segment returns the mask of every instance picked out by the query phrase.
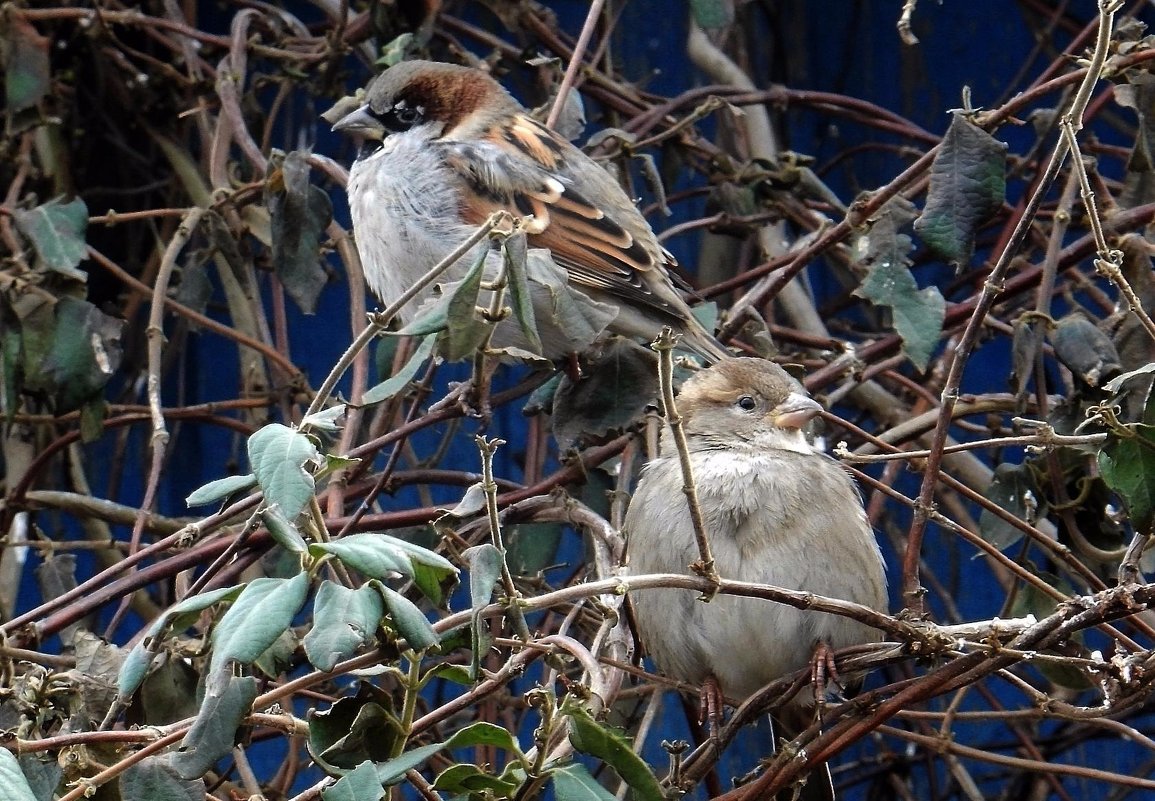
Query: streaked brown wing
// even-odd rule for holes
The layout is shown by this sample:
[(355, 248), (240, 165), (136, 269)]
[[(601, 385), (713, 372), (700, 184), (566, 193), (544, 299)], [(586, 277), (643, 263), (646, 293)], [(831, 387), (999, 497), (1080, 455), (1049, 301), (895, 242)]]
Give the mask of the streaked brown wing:
[[(471, 191), (462, 193), (467, 200), (461, 213), (470, 222), (479, 224), (497, 209), (535, 217), (536, 224), (529, 229), (531, 246), (548, 248), (576, 283), (620, 298), (625, 301), (681, 320), (680, 299), (670, 285), (665, 265), (674, 261), (658, 244), (650, 228), (610, 175), (577, 149), (528, 117), (522, 117), (501, 136), (481, 142), (440, 141), (446, 164), (454, 169)], [(609, 201), (598, 204), (589, 201), (576, 187), (579, 169), (581, 186)]]

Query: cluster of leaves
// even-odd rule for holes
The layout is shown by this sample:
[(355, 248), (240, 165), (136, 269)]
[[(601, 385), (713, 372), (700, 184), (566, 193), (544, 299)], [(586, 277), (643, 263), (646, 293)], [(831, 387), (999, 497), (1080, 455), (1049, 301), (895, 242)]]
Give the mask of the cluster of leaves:
[[(1155, 285), (1152, 280), (1155, 51), (1133, 8), (1047, 9), (1028, 1), (1014, 31), (1056, 52), (1051, 66), (1025, 65), (1002, 103), (953, 111), (941, 137), (869, 98), (811, 92), (752, 58), (773, 24), (763, 5), (696, 0), (683, 11), (693, 29), (688, 53), (710, 95), (684, 84), (672, 98), (636, 88), (607, 43), (632, 32), (612, 11), (584, 54), (564, 25), (536, 3), (472, 2), (455, 16), (436, 3), (317, 5), (324, 21), (307, 24), (289, 8), (225, 6), (228, 35), (176, 5), (4, 6), (0, 19), (6, 95), (0, 216), (0, 408), (4, 413), (0, 575), (0, 799), (196, 799), (234, 795), (376, 801), (402, 785), (425, 798), (611, 798), (620, 787), (649, 800), (692, 789), (718, 797), (721, 752), (738, 739), (761, 774), (724, 797), (767, 797), (879, 731), (839, 780), (849, 795), (904, 785), (917, 797), (1088, 796), (1087, 787), (1155, 788), (1151, 779), (1087, 754), (1093, 741), (1109, 738), (1123, 760), (1139, 761), (1155, 643), (1143, 553), (1155, 522)], [(829, 432), (867, 492), (869, 514), (893, 559), (898, 615), (884, 620), (888, 643), (844, 657), (844, 668), (876, 670), (865, 695), (827, 708), (821, 722), (774, 756), (747, 724), (797, 682), (786, 676), (688, 754), (651, 729), (666, 683), (634, 666), (626, 596), (660, 584), (623, 573), (622, 508), (657, 425), (644, 414), (657, 389), (653, 357), (641, 344), (600, 338), (614, 311), (568, 288), (563, 272), (506, 218), (477, 233), (502, 254), (500, 280), (485, 282), (480, 259), (398, 331), (367, 311), (353, 240), (332, 213), (345, 173), (336, 160), (304, 148), (324, 108), (377, 67), (411, 56), (478, 60), (552, 105), (565, 66), (588, 60), (559, 129), (573, 128), (584, 102), (605, 125), (585, 146), (632, 189), (636, 169), (658, 208), (682, 215), (672, 247), (695, 245), (699, 295), (716, 301), (720, 332), (735, 349), (804, 365), (807, 386), (837, 410)], [(812, 157), (776, 150), (769, 123), (789, 132), (803, 113), (842, 129), (841, 150)], [(546, 329), (562, 329), (583, 352), (583, 375), (554, 369), (538, 356)], [(307, 361), (291, 347), (305, 339), (352, 345), (335, 366)], [(809, 265), (837, 288), (816, 298), (795, 277)], [(855, 154), (898, 149), (885, 174), (871, 173)], [(472, 368), (467, 390), (444, 390), (453, 362)], [(215, 476), (189, 476), (203, 437)], [(191, 518), (164, 499), (182, 495), (211, 514)], [(233, 437), (249, 469), (232, 466), (219, 433)], [(542, 320), (533, 293), (550, 296), (555, 319)], [(763, 587), (766, 603), (810, 603)], [(502, 317), (520, 346), (493, 338)], [(813, 59), (800, 38), (784, 60)], [(485, 426), (509, 442), (467, 435)], [(702, 195), (707, 216), (689, 219)]]

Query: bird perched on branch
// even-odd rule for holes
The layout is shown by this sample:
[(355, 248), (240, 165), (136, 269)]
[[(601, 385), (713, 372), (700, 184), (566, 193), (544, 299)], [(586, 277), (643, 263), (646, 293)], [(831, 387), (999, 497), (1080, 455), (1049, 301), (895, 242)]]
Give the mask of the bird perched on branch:
[[(382, 302), (389, 305), (498, 209), (531, 219), (525, 226), (530, 247), (547, 249), (561, 269), (560, 285), (546, 276), (533, 289), (533, 306), (544, 355), (557, 359), (580, 350), (606, 331), (650, 342), (665, 324), (682, 334), (682, 346), (713, 362), (727, 354), (720, 344), (698, 323), (672, 282), (668, 268), (676, 264), (637, 209), (609, 173), (581, 151), (534, 119), (492, 77), (478, 69), (426, 61), (407, 61), (391, 67), (368, 84), (361, 105), (338, 104), (327, 115), (336, 130), (362, 136), (366, 143), (350, 172), (348, 194), (357, 246), (368, 284)], [(601, 312), (575, 326), (571, 313), (559, 311), (559, 289), (579, 290)], [(446, 280), (460, 279), (489, 242), (482, 242), (451, 269)], [(411, 320), (424, 294), (401, 310), (401, 320)], [(492, 277), (501, 261), (493, 252), (486, 269)], [(589, 335), (584, 328), (601, 328)]]
[[(778, 365), (757, 358), (728, 358), (688, 379), (682, 387), (676, 404), (683, 421), (698, 499), (717, 573), (723, 578), (812, 592), (886, 611), (887, 597), (884, 564), (857, 488), (838, 462), (814, 450), (800, 430), (822, 408)], [(720, 594), (705, 604), (690, 590), (662, 588), (631, 593), (639, 636), (658, 667), (672, 677), (699, 685), (714, 683), (725, 697), (744, 700), (770, 682), (806, 667), (818, 649), (822, 660), (833, 650), (881, 640), (880, 632), (849, 617), (794, 608), (763, 599)], [(700, 556), (685, 497), (679, 457), (668, 429), (659, 455), (645, 466), (623, 523), (632, 574), (683, 572)], [(777, 716), (791, 737), (813, 718), (814, 693), (800, 692)]]

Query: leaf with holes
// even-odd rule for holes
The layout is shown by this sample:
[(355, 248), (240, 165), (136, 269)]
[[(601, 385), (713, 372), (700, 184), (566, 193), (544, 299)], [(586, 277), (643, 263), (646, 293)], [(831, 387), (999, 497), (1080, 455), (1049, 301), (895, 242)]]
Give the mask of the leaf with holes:
[(904, 352), (918, 370), (925, 370), (940, 339), (945, 312), (945, 301), (937, 288), (931, 286), (920, 290), (912, 274), (902, 263), (895, 261), (882, 261), (870, 266), (868, 275), (854, 293), (878, 305), (891, 307), (894, 329), (902, 339)]

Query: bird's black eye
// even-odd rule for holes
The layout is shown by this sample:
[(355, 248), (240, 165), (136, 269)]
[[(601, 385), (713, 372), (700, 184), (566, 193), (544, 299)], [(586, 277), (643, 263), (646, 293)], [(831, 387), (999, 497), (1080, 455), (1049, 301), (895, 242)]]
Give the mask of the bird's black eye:
[(749, 395), (743, 395), (737, 399), (737, 405), (742, 409), (748, 411), (753, 410), (757, 405), (755, 399)]
[(400, 100), (390, 109), (379, 117), (381, 122), (388, 131), (395, 133), (405, 132), (422, 123), (425, 117), (425, 110), (423, 106), (411, 104), (404, 100)]

